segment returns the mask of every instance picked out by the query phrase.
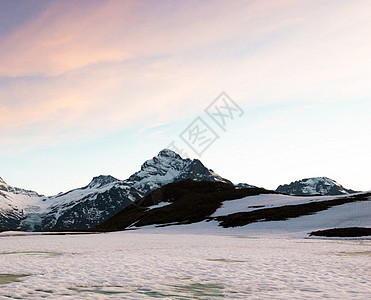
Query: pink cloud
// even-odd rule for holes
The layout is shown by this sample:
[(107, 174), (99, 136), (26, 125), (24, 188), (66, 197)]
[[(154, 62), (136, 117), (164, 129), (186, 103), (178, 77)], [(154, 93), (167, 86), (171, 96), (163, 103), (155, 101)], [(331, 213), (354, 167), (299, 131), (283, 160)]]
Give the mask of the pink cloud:
[[(15, 77), (0, 86), (0, 125), (3, 130), (0, 135), (3, 144), (16, 142), (16, 138), (32, 127), (34, 134), (31, 139), (35, 145), (60, 136), (72, 138), (87, 133), (96, 134), (141, 123), (140, 128), (149, 127), (154, 123), (167, 123), (180, 118), (191, 118), (201, 112), (208, 103), (224, 89), (236, 99), (244, 101), (246, 105), (297, 99), (322, 93), (354, 94), (354, 90), (367, 91), (367, 77), (360, 67), (369, 64), (370, 45), (365, 37), (371, 28), (367, 13), (369, 4), (363, 2), (334, 8), (334, 4), (319, 5), (309, 1), (168, 1), (160, 5), (146, 4), (151, 2), (123, 1), (61, 1), (51, 3), (47, 10), (0, 42), (0, 76)], [(348, 77), (357, 78), (357, 83), (350, 85)], [(32, 78), (37, 73), (42, 77)]]
[[(52, 1), (46, 10), (41, 11), (37, 18), (31, 21), (0, 42), (0, 76), (19, 76), (40, 74), (50, 76), (54, 76), (89, 65), (104, 62), (118, 62), (128, 60), (187, 51), (196, 47), (200, 49), (206, 45), (214, 42), (221, 41), (240, 29), (245, 21), (269, 8), (273, 9), (288, 1), (236, 2), (217, 1), (212, 3), (195, 1), (184, 3), (166, 2), (162, 5), (151, 5), (139, 7), (137, 1), (82, 1), (56, 2)], [(253, 27), (245, 34), (249, 37), (258, 34), (261, 30)], [(176, 5), (181, 8), (175, 10)]]
[(69, 2), (51, 2), (46, 10), (40, 12), (39, 16), (0, 42), (0, 55), (1, 59), (0, 70), (0, 76), (18, 76), (39, 74), (46, 75), (55, 75), (91, 64), (103, 61), (119, 61), (129, 57), (124, 48), (117, 47), (117, 43), (111, 40), (112, 36), (123, 23), (129, 13), (130, 1), (80, 1), (71, 1)]

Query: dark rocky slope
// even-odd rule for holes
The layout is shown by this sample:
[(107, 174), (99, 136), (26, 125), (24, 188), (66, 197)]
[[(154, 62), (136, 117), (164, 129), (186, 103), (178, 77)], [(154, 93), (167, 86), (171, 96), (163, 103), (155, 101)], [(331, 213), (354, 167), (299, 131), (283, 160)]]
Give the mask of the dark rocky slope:
[[(122, 230), (134, 225), (138, 227), (149, 225), (157, 225), (162, 226), (171, 224), (172, 225), (187, 224), (202, 221), (208, 218), (219, 208), (223, 201), (243, 198), (243, 197), (270, 193), (274, 192), (259, 188), (250, 188), (242, 189), (230, 184), (219, 182), (208, 182), (204, 181), (198, 182), (190, 180), (180, 182), (172, 183), (152, 192), (140, 200), (122, 210), (122, 211), (95, 228), (99, 230)], [(161, 203), (168, 205), (160, 207), (153, 206)]]

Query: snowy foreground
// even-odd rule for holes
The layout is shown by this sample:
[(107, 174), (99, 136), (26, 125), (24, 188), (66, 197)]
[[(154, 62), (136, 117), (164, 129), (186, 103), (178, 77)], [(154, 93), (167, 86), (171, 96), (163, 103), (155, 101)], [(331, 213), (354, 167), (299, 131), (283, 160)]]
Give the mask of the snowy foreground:
[(217, 299), (221, 298), (254, 299), (371, 299), (371, 240), (333, 240), (272, 237), (252, 237), (241, 233), (232, 235), (210, 234), (201, 234), (159, 233), (149, 230), (140, 231), (80, 235), (11, 235), (4, 233), (0, 235), (0, 299), (38, 299), (42, 298), (55, 299), (148, 299), (156, 298), (167, 299)]

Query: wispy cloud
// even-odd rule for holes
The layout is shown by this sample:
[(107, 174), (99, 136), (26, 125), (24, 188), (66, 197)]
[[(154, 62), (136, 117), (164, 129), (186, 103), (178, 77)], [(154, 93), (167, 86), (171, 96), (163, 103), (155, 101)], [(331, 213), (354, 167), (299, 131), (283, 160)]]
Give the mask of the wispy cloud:
[(23, 26), (1, 41), (0, 53), (1, 58), (0, 76), (49, 75), (53, 76), (91, 64), (109, 61), (121, 61), (129, 56), (123, 47), (118, 47), (117, 40), (111, 38), (117, 33), (117, 29), (123, 26), (129, 12), (130, 1), (51, 1), (49, 5), (36, 16)]
[[(59, 136), (58, 141), (77, 138), (85, 134), (91, 136), (137, 124), (140, 129), (159, 123), (169, 123), (180, 118), (191, 118), (197, 114), (221, 91), (226, 90), (243, 105), (251, 106), (284, 101), (319, 100), (339, 98), (343, 99), (370, 94), (370, 58), (371, 46), (368, 38), (371, 28), (368, 12), (370, 8), (370, 1), (320, 1), (218, 1), (164, 1), (160, 4), (144, 1), (51, 1), (21, 25), (5, 34), (0, 43), (0, 118), (2, 144), (25, 146), (47, 143)], [(28, 139), (22, 138), (27, 131)]]
[[(270, 7), (276, 8), (281, 1), (275, 3), (241, 2), (228, 3), (228, 8), (226, 1), (207, 2), (190, 1), (186, 4), (167, 0), (160, 5), (154, 5), (145, 1), (110, 1), (51, 1), (49, 5), (17, 30), (8, 35), (1, 41), (0, 54), (1, 59), (0, 76), (9, 76), (14, 77), (27, 75), (36, 75), (53, 76), (93, 64), (105, 62), (116, 62), (177, 53), (197, 50), (203, 52), (203, 46), (222, 42), (233, 37), (237, 37), (243, 32), (239, 32), (247, 22), (246, 21)], [(247, 37), (256, 36), (267, 30), (267, 26), (250, 28), (245, 33)]]

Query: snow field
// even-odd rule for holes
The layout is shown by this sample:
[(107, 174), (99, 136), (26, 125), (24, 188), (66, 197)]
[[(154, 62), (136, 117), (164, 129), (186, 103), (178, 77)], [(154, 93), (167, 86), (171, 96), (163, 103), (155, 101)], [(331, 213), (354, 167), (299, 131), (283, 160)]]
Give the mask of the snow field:
[(322, 299), (326, 297), (336, 299), (369, 299), (371, 295), (371, 288), (369, 284), (371, 276), (371, 241), (264, 238), (252, 238), (246, 235), (224, 236), (220, 235), (166, 234), (131, 231), (103, 234), (73, 235), (43, 235), (5, 236), (0, 237), (0, 274), (30, 275), (10, 283), (0, 285), (0, 299), (18, 298), (37, 299), (44, 297), (48, 299), (193, 299)]

